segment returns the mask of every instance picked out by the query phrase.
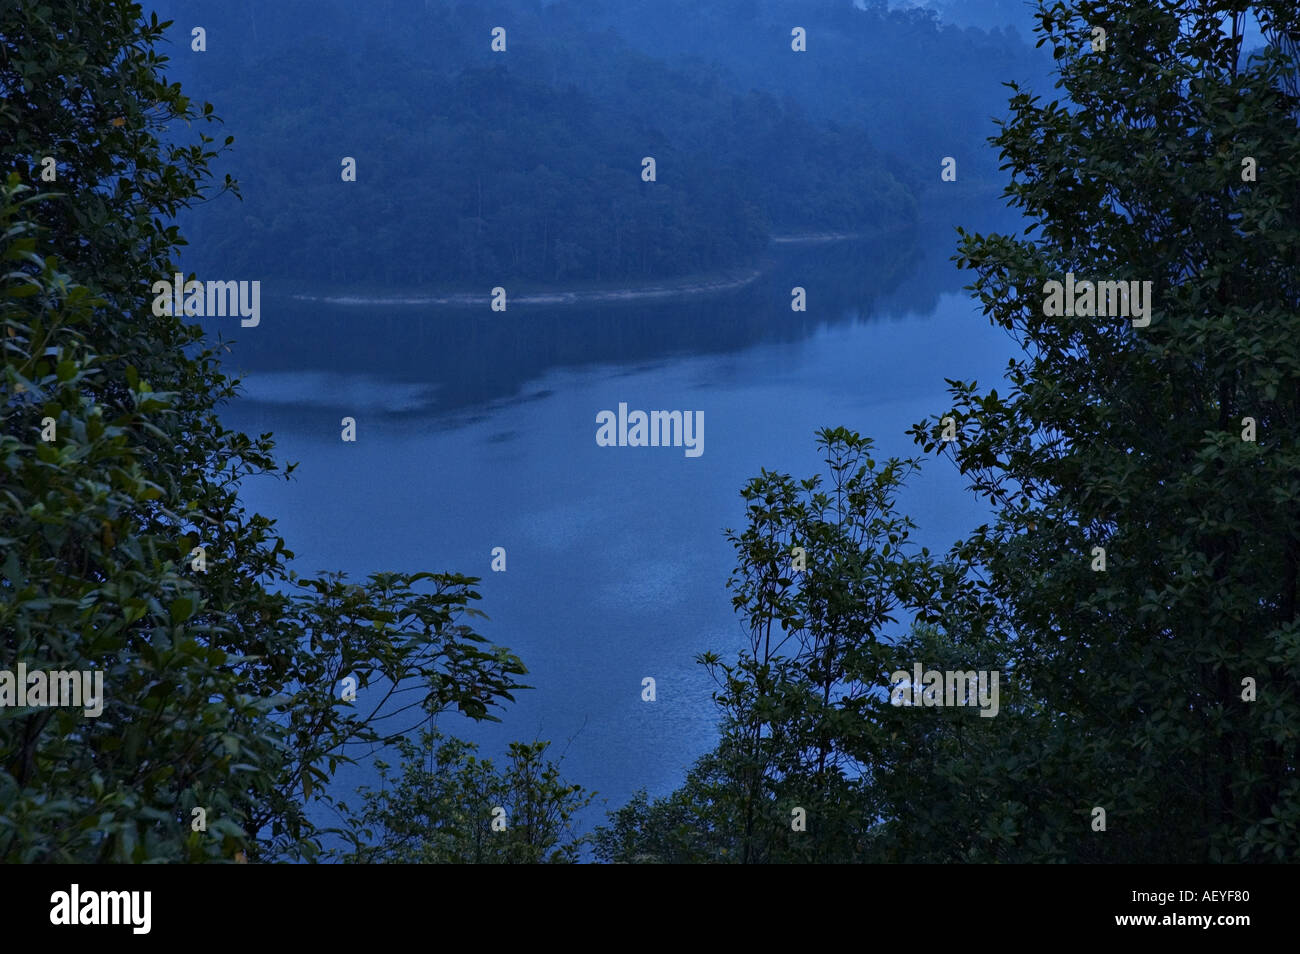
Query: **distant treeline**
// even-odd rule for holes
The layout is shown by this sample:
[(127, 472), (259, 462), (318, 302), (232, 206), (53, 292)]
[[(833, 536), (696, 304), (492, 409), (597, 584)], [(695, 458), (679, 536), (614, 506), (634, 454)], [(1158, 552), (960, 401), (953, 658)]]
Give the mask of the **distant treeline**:
[[(245, 202), (222, 197), (194, 220), (186, 266), (313, 282), (461, 285), (641, 280), (721, 269), (752, 262), (775, 232), (873, 230), (912, 221), (919, 184), (937, 179), (941, 154), (958, 155), (963, 182), (978, 172), (988, 110), (973, 107), (960, 72), (991, 66), (990, 47), (1009, 60), (1025, 52), (1014, 36), (938, 28), (926, 14), (736, 2), (629, 4), (541, 4), (527, 0), (490, 4), (376, 2), (360, 12), (344, 4), (288, 1), (273, 8), (203, 1), (160, 13), (177, 17), (172, 71), (194, 96), (214, 103), (236, 145), (217, 167), (239, 180)], [(933, 41), (951, 97), (927, 96), (928, 111), (908, 110), (919, 74), (893, 47), (918, 48), (918, 32)], [(808, 29), (810, 53), (796, 54), (779, 19)], [(209, 48), (201, 55), (188, 48), (191, 24), (206, 27)], [(507, 53), (489, 50), (494, 26), (506, 27)], [(343, 157), (356, 159), (356, 182), (341, 181)], [(657, 182), (642, 181), (642, 159), (655, 158)]]

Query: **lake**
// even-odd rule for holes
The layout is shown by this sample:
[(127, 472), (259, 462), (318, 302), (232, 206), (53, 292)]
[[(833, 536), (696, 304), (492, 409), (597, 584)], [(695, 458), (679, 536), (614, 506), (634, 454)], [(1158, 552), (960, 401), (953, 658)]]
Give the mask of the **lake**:
[[(281, 459), (301, 462), (292, 483), (260, 479), (244, 485), (245, 504), (277, 518), (300, 572), (455, 571), (482, 577), (479, 632), (523, 657), (531, 686), (495, 725), (474, 725), (453, 714), (439, 720), (444, 731), (481, 741), (483, 755), (499, 755), (508, 740), (552, 739), (567, 778), (599, 791), (584, 828), (643, 786), (653, 795), (669, 792), (716, 739), (712, 684), (693, 657), (709, 648), (730, 659), (746, 641), (725, 585), (734, 559), (723, 528), (743, 526), (742, 485), (765, 468), (807, 477), (821, 469), (813, 437), (819, 427), (843, 425), (876, 439), (879, 456), (916, 454), (905, 430), (928, 415), (947, 409), (944, 377), (997, 384), (1015, 345), (983, 318), (961, 287), (971, 280), (948, 261), (955, 248), (954, 222), (982, 232), (1016, 228), (1001, 204), (930, 204), (918, 225), (859, 240), (775, 243), (759, 278), (681, 297), (551, 304), (513, 303), (501, 314), (482, 304), (331, 304), (283, 295), (264, 282), (261, 325), (246, 330), (220, 318), (208, 324), (237, 340), (227, 366), (244, 377), (245, 395), (223, 412), (227, 423), (251, 433), (275, 432)], [(933, 459), (900, 499), (919, 527), (916, 541), (942, 551), (986, 515), (950, 462)], [(681, 447), (600, 447), (595, 416), (622, 403), (633, 409), (703, 411), (703, 454), (689, 458)], [(365, 764), (341, 772), (335, 790), (348, 793), (375, 777)], [(807, 289), (807, 313), (791, 311), (792, 287)], [(342, 442), (340, 419), (356, 418), (357, 441)], [(490, 571), (492, 548), (506, 548), (506, 572)], [(657, 701), (642, 702), (642, 679), (656, 679)]]

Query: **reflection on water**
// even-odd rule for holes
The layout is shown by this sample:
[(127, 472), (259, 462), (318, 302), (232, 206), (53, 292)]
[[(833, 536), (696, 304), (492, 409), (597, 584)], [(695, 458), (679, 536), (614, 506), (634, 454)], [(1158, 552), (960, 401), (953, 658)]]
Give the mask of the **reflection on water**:
[[(715, 740), (711, 685), (692, 658), (706, 648), (733, 655), (743, 641), (725, 586), (733, 558), (722, 531), (744, 521), (739, 488), (763, 467), (806, 476), (819, 469), (813, 436), (818, 427), (843, 425), (874, 437), (885, 454), (913, 455), (905, 428), (946, 405), (943, 377), (996, 380), (1013, 347), (960, 290), (967, 280), (948, 262), (954, 243), (950, 220), (868, 241), (777, 247), (761, 278), (739, 290), (681, 301), (556, 308), (517, 306), (502, 314), (480, 309), (397, 306), (341, 307), (268, 296), (259, 328), (221, 331), (238, 339), (230, 365), (245, 374), (245, 396), (227, 411), (228, 423), (252, 433), (274, 431), (282, 459), (300, 461), (295, 482), (253, 481), (243, 495), (250, 506), (277, 517), (302, 572), (341, 569), (356, 578), (378, 570), (450, 570), (482, 576), (483, 635), (516, 651), (529, 667), (531, 685), (498, 726), (472, 726), (446, 716), (445, 730), (480, 740), (489, 755), (512, 739), (551, 738), (571, 779), (599, 790), (612, 808), (641, 786), (663, 794)], [(703, 456), (688, 459), (679, 448), (597, 447), (595, 414), (624, 402), (631, 408), (703, 410), (707, 437)], [(947, 461), (935, 461), (901, 499), (920, 527), (919, 542), (943, 550), (984, 513)], [(808, 313), (790, 311), (791, 287), (807, 288)], [(357, 418), (357, 443), (340, 441), (340, 418)], [(507, 550), (507, 572), (489, 572), (492, 547)], [(371, 776), (360, 766), (340, 778), (344, 792)], [(657, 702), (641, 702), (641, 680), (656, 678)], [(990, 211), (964, 220), (988, 232)]]

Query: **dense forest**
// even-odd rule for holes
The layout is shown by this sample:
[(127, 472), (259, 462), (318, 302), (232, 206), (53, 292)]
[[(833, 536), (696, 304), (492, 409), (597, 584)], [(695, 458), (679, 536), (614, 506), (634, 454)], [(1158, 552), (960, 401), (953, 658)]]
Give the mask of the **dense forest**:
[[(257, 51), (240, 68), (282, 70), (286, 86), (272, 103), (240, 100), (238, 71), (211, 62), (177, 84), (159, 50), (183, 32), (124, 2), (25, 0), (0, 7), (0, 308), (4, 361), (0, 398), (0, 668), (103, 673), (102, 712), (0, 700), (0, 861), (10, 862), (281, 861), (570, 862), (582, 856), (575, 820), (591, 793), (564, 779), (543, 741), (516, 743), (495, 763), (435, 726), (439, 715), (496, 720), (527, 686), (524, 660), (480, 634), (479, 579), (451, 571), (298, 574), (273, 518), (247, 509), (240, 486), (257, 477), (288, 477), (270, 436), (228, 430), (218, 412), (239, 390), (201, 328), (150, 308), (150, 281), (172, 272), (182, 251), (221, 255), (222, 268), (339, 281), (466, 280), (500, 269), (541, 281), (668, 274), (745, 259), (777, 228), (860, 228), (909, 214), (911, 187), (854, 122), (728, 80), (738, 61), (685, 73), (609, 35), (585, 60), (610, 90), (577, 78), (569, 42), (535, 52), (534, 67), (488, 63), (487, 34), (504, 9), (597, 24), (603, 7), (422, 4), (421, 30), (399, 15), (412, 4), (374, 3), (370, 30), (349, 32), (345, 4), (285, 3), (274, 13), (353, 41)], [(1001, 390), (949, 378), (946, 402), (908, 432), (924, 458), (880, 458), (871, 439), (834, 425), (810, 437), (826, 467), (804, 478), (765, 469), (743, 486), (729, 592), (748, 644), (734, 657), (705, 649), (697, 660), (715, 680), (720, 740), (671, 793), (618, 806), (592, 840), (598, 859), (615, 862), (1254, 862), (1294, 860), (1300, 847), (1300, 224), (1299, 4), (1188, 0), (1115, 4), (1079, 0), (1041, 7), (1039, 27), (1067, 102), (1015, 85), (994, 143), (1008, 173), (1005, 196), (1034, 226), (1014, 234), (959, 233), (955, 252), (983, 316), (1020, 347)], [(994, 514), (942, 554), (917, 546), (898, 493), (934, 457), (954, 465)], [(1069, 271), (1151, 280), (1157, 292), (1150, 325), (1046, 309), (1040, 289)], [(938, 668), (1004, 674), (999, 711), (892, 704), (891, 675), (914, 660)], [(971, 35), (923, 15), (822, 2), (798, 8), (831, 24), (885, 23), (947, 44)], [(757, 36), (788, 3), (706, 3), (678, 34), (689, 56), (695, 28)], [(349, 807), (329, 785), (358, 748), (386, 746), (402, 760)], [(219, 196), (230, 145), (209, 99), (221, 93), (248, 152), (244, 207)], [(661, 160), (656, 184), (613, 151), (633, 130)], [(1113, 43), (1104, 59), (1087, 47), (1092, 24), (1106, 14)], [(273, 14), (249, 0), (226, 8), (255, 30)], [(1242, 46), (1248, 6), (1271, 41), (1261, 50)], [(333, 850), (311, 807), (336, 808)], [(200, 237), (189, 250), (174, 219), (186, 209)], [(213, 28), (208, 43), (237, 52), (241, 35)], [(339, 181), (341, 155), (358, 158), (358, 182)], [(441, 64), (415, 75), (418, 47)], [(258, 158), (274, 141), (294, 162)]]
[[(220, 171), (235, 170), (246, 202), (225, 197), (186, 224), (192, 245), (185, 262), (196, 269), (215, 262), (243, 274), (308, 282), (466, 287), (661, 278), (752, 264), (774, 234), (798, 232), (874, 233), (913, 220), (917, 194), (938, 179), (942, 156), (960, 156), (959, 187), (993, 171), (979, 140), (1001, 94), (993, 83), (973, 88), (968, 76), (1025, 58), (1026, 46), (1008, 33), (939, 28), (921, 13), (783, 4), (543, 4), (522, 0), (484, 5), (437, 1), (422, 5), (379, 3), (360, 28), (345, 5), (280, 3), (269, 9), (203, 2), (179, 6), (177, 74), (194, 94), (224, 105), (221, 115), (237, 144)], [(210, 40), (202, 58), (184, 52), (187, 22), (206, 26)], [(813, 53), (793, 52), (790, 23), (810, 31)], [(927, 95), (926, 110), (883, 110), (884, 103)], [(491, 51), (492, 27), (506, 27), (506, 52)], [(342, 158), (356, 160), (356, 182), (343, 182)], [(642, 181), (644, 157), (656, 160), (655, 182)], [(300, 37), (290, 45), (257, 42), (268, 35)], [(933, 50), (925, 69), (905, 49)], [(884, 113), (896, 118), (888, 127), (874, 125)]]
[[(256, 205), (222, 204), (202, 251), (241, 274), (336, 282), (451, 283), (550, 282), (661, 277), (752, 262), (773, 230), (872, 229), (909, 220), (915, 212), (910, 194), (877, 162), (861, 129), (825, 130), (762, 94), (732, 97), (715, 84), (699, 85), (641, 58), (625, 57), (622, 83), (650, 101), (672, 103), (671, 114), (654, 126), (617, 103), (603, 104), (574, 89), (562, 90), (515, 77), (506, 67), (466, 69), (451, 80), (404, 70), (371, 76), (363, 94), (356, 92), (345, 62), (316, 50), (310, 70), (281, 62), (297, 78), (323, 68), (324, 77), (307, 89), (287, 92), (242, 139), (240, 149), (254, 156), (275, 156), (292, 143), (293, 165), (253, 162), (240, 181), (260, 198)], [(702, 127), (698, 138), (667, 136), (659, 129), (679, 126), (672, 117), (693, 117)], [(657, 165), (655, 182), (642, 182), (642, 156), (627, 147), (640, 141)], [(357, 183), (340, 182), (340, 154), (356, 158)], [(303, 96), (325, 96), (333, 105), (322, 124)], [(417, 112), (417, 135), (395, 136), (390, 127)], [(228, 92), (231, 101), (245, 100), (236, 89)]]

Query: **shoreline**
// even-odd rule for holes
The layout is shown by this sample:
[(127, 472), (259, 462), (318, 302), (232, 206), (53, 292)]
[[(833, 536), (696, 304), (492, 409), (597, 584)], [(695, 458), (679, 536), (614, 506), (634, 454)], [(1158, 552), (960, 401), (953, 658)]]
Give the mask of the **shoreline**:
[[(687, 276), (676, 280), (609, 289), (596, 288), (555, 291), (543, 289), (525, 290), (508, 297), (509, 304), (554, 306), (621, 303), (693, 296), (732, 291), (752, 284), (769, 269), (766, 263), (759, 267), (714, 278)], [(480, 307), (491, 300), (491, 295), (483, 292), (430, 292), (426, 294), (387, 295), (359, 293), (325, 294), (292, 293), (288, 296), (294, 300), (341, 306), (415, 306)], [(867, 233), (813, 233), (771, 236), (771, 245), (791, 245), (824, 244), (865, 238)]]
[[(626, 288), (559, 291), (524, 291), (508, 297), (508, 304), (551, 305), (567, 305), (615, 303), (676, 297), (735, 290), (753, 283), (763, 274), (764, 268), (751, 270), (737, 277), (708, 280), (684, 279), (674, 284), (661, 283)], [(442, 293), (432, 292), (426, 295), (369, 295), (359, 294), (325, 295), (291, 294), (293, 300), (345, 306), (400, 305), (439, 305), (453, 307), (480, 307), (491, 300), (490, 294), (480, 292)]]
[(872, 233), (862, 232), (843, 233), (839, 232), (823, 232), (819, 233), (803, 233), (771, 236), (770, 241), (771, 245), (786, 244), (823, 244), (867, 238)]

